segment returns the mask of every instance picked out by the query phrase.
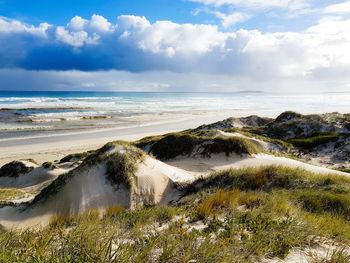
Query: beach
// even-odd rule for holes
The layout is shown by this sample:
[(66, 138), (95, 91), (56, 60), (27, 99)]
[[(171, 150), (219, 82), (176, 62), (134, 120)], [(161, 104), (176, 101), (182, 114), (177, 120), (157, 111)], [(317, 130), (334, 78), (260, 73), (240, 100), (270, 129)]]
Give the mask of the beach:
[(199, 116), (182, 120), (170, 120), (167, 122), (123, 128), (114, 128), (95, 130), (82, 132), (51, 135), (44, 135), (33, 137), (26, 137), (0, 140), (0, 148), (2, 149), (0, 153), (0, 166), (11, 161), (21, 159), (32, 159), (39, 163), (50, 161), (58, 160), (69, 154), (83, 152), (96, 149), (111, 141), (120, 140), (125, 140), (130, 141), (140, 139), (147, 136), (160, 134), (194, 128), (203, 124), (207, 124), (228, 118), (231, 114), (221, 114), (219, 115)]
[(229, 117), (240, 117), (254, 115), (269, 117), (275, 117), (285, 110), (294, 110), (303, 113), (318, 113), (335, 111), (346, 112), (348, 107), (346, 98), (349, 94), (328, 93), (304, 94), (285, 94), (256, 92), (252, 91), (229, 93), (169, 93), (105, 92), (12, 92), (0, 91), (0, 166), (15, 159), (26, 159), (31, 158), (40, 163), (46, 161), (53, 161), (59, 159), (68, 154), (95, 149), (110, 141), (119, 140), (136, 140), (146, 136), (194, 128), (201, 125), (223, 120)]

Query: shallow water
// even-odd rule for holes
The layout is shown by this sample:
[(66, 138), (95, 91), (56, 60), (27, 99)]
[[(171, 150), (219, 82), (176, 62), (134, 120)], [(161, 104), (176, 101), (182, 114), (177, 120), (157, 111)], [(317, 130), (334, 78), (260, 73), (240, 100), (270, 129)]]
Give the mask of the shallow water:
[(289, 94), (265, 93), (255, 92), (221, 93), (172, 93), (108, 92), (26, 92), (0, 91), (0, 132), (1, 138), (9, 138), (36, 135), (108, 128), (129, 127), (190, 118), (206, 115), (222, 115), (223, 113), (238, 117), (254, 114), (262, 116), (276, 117), (280, 113), (286, 110), (294, 110), (302, 113), (345, 112), (350, 112), (350, 93)]

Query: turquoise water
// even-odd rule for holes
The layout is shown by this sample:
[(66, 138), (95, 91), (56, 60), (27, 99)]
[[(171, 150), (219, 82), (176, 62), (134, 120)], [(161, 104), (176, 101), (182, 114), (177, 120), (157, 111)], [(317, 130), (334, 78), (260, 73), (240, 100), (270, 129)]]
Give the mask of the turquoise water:
[(11, 136), (15, 133), (24, 132), (41, 132), (107, 128), (112, 127), (139, 125), (147, 123), (170, 121), (181, 118), (193, 118), (197, 116), (226, 114), (230, 116), (244, 116), (253, 114), (274, 117), (286, 110), (294, 110), (302, 113), (343, 112), (350, 112), (350, 93), (288, 94), (253, 92), (223, 93), (158, 93), (136, 92), (48, 92), (28, 91), (24, 92), (14, 91), (0, 91), (0, 132), (5, 136)]

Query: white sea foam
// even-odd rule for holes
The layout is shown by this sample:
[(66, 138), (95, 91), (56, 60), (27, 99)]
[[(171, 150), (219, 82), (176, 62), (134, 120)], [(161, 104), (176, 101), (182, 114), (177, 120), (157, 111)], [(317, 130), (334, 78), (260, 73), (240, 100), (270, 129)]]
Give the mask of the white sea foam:
[[(131, 126), (136, 122), (140, 124), (151, 121), (163, 121), (169, 118), (177, 118), (181, 115), (227, 113), (238, 117), (254, 114), (265, 116), (275, 117), (283, 111), (292, 110), (304, 113), (317, 113), (338, 111), (343, 112), (350, 112), (350, 94), (294, 94), (288, 95), (272, 94), (211, 94), (207, 93), (195, 94), (170, 94), (159, 93), (153, 94), (125, 94), (121, 93), (116, 96), (78, 96), (74, 93), (72, 97), (68, 95), (53, 97), (54, 96), (21, 97), (20, 95), (11, 97), (0, 97), (0, 108), (5, 108), (20, 115), (12, 114), (10, 119), (0, 119), (0, 130), (28, 130), (43, 129), (43, 124), (48, 123), (47, 129), (73, 129), (90, 127), (92, 121), (96, 123), (94, 127), (106, 127), (106, 123), (115, 127), (119, 126), (121, 121), (129, 122)], [(109, 116), (104, 119), (92, 118), (99, 116)], [(65, 121), (70, 121), (69, 126), (65, 125)], [(21, 123), (16, 123), (19, 119)]]

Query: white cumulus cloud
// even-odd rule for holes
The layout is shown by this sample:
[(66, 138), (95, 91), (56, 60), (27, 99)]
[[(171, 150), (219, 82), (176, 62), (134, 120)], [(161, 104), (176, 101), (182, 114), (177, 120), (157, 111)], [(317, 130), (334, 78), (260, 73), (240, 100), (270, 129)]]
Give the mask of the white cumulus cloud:
[(206, 5), (210, 5), (217, 6), (217, 7), (226, 5), (233, 6), (238, 6), (256, 9), (260, 9), (281, 8), (285, 8), (298, 9), (306, 6), (306, 5), (308, 1), (306, 0), (191, 0), (191, 1), (204, 4)]
[(250, 17), (248, 14), (240, 12), (235, 12), (228, 14), (226, 14), (218, 11), (216, 12), (215, 13), (216, 17), (218, 17), (221, 21), (223, 27), (226, 28), (227, 28), (236, 24), (239, 23), (243, 22), (249, 19)]
[[(0, 68), (14, 67), (29, 70), (76, 70), (92, 72), (102, 70), (120, 70), (137, 74), (141, 72), (171, 72), (175, 74), (193, 74), (207, 76), (225, 76), (225, 80), (230, 79), (250, 79), (249, 83), (254, 82), (260, 83), (272, 80), (281, 83), (298, 83), (302, 80), (323, 81), (332, 81), (334, 85), (350, 81), (350, 19), (329, 17), (321, 19), (314, 25), (300, 32), (285, 32), (267, 33), (256, 30), (230, 30), (222, 31), (218, 26), (203, 24), (180, 24), (169, 21), (157, 21), (152, 23), (144, 17), (122, 15), (114, 23), (100, 16), (94, 16), (90, 19), (75, 17), (65, 26), (27, 25), (19, 21), (0, 18)], [(85, 79), (84, 83), (91, 83)]]
[(22, 33), (26, 33), (34, 35), (41, 37), (45, 37), (47, 36), (47, 32), (51, 25), (47, 23), (40, 23), (39, 26), (28, 25), (22, 22), (21, 21), (8, 19), (0, 16), (0, 34), (9, 34)]
[(345, 2), (334, 4), (328, 6), (324, 8), (323, 12), (325, 13), (332, 14), (341, 14), (350, 13), (350, 1), (345, 1)]
[(94, 44), (98, 42), (99, 36), (95, 33), (92, 37), (88, 35), (88, 33), (84, 31), (73, 32), (67, 31), (64, 27), (60, 26), (56, 28), (56, 38), (57, 40), (74, 47), (81, 47), (86, 44)]

